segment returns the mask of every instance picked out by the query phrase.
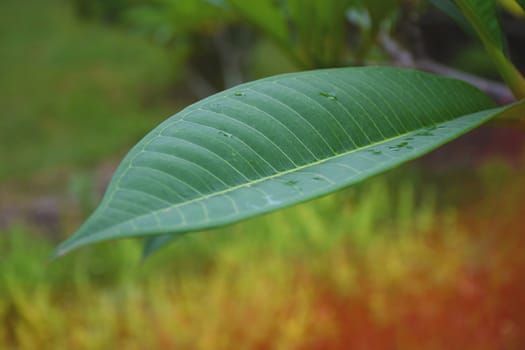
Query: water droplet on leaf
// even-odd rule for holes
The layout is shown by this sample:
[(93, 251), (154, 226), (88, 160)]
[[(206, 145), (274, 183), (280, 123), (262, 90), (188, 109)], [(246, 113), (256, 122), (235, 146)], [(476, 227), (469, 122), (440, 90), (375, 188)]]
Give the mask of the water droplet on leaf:
[(221, 112), (223, 109), (223, 105), (219, 103), (212, 103), (208, 105), (207, 105), (205, 109), (215, 112)]

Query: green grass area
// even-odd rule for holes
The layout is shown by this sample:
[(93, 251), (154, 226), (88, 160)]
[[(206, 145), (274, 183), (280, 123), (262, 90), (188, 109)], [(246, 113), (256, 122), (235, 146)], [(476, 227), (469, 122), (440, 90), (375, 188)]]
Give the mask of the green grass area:
[(79, 21), (75, 16), (68, 0), (2, 0), (0, 4), (0, 111), (0, 162), (0, 181), (26, 177), (42, 168), (67, 167), (93, 163), (127, 149), (161, 120), (175, 112), (175, 104), (164, 98), (167, 85), (170, 81), (171, 67), (165, 51), (139, 38), (131, 36), (119, 29), (104, 27), (99, 24)]

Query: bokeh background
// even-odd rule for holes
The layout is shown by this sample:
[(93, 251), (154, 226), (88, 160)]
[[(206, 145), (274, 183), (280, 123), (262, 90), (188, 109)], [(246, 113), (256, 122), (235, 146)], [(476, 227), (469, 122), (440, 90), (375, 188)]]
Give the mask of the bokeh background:
[[(290, 71), (333, 66), (371, 64), (397, 64), (396, 56), (384, 49), (381, 38), (394, 41), (417, 61), (420, 56), (484, 78), (498, 80), (497, 73), (477, 40), (447, 16), (422, 1), (292, 0), (1, 0), (0, 9), (0, 349), (525, 349), (525, 132), (506, 127), (488, 125), (420, 159), (335, 194), (288, 209), (217, 230), (187, 235), (142, 262), (140, 240), (123, 240), (85, 248), (52, 262), (47, 259), (57, 242), (73, 232), (97, 204), (117, 164), (128, 149), (158, 123), (198, 99), (244, 81)], [(499, 8), (511, 58), (523, 72), (525, 67), (525, 14), (511, 1), (500, 1)]]

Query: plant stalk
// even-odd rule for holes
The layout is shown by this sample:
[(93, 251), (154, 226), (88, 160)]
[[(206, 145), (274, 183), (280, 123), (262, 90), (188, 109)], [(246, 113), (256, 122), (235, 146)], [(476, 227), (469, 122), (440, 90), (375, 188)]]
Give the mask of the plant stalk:
[(517, 69), (505, 56), (502, 51), (491, 45), (485, 45), (486, 50), (491, 58), (503, 79), (518, 100), (525, 99), (525, 79)]

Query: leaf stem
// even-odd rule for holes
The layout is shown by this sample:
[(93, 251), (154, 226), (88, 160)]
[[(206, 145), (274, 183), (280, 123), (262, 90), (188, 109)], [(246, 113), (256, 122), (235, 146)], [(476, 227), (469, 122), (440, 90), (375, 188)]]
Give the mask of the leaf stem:
[(472, 4), (466, 0), (457, 0), (456, 3), (461, 11), (474, 28), (482, 42), (486, 50), (499, 72), (505, 82), (518, 100), (525, 99), (525, 79), (508, 58), (504, 54), (500, 46), (497, 41), (495, 41), (487, 30), (487, 24), (473, 12)]
[(491, 58), (503, 79), (518, 100), (525, 99), (525, 79), (512, 63), (511, 63), (503, 53), (503, 52), (492, 45), (485, 45), (486, 50)]

